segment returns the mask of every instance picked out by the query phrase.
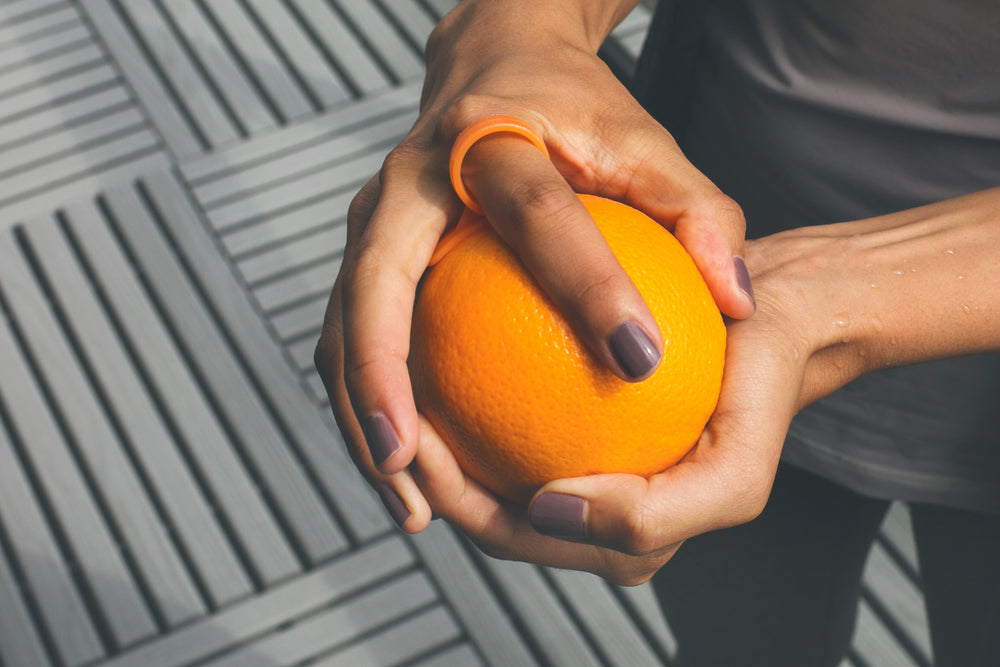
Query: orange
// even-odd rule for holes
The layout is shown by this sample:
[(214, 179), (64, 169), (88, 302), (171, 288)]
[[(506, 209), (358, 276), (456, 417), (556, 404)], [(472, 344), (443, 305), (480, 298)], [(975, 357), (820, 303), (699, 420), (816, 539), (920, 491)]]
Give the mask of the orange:
[(414, 312), (409, 364), (417, 406), (453, 451), (464, 472), (498, 495), (525, 503), (540, 486), (553, 479), (614, 472), (648, 476), (674, 465), (694, 446), (716, 406), (722, 378), (726, 336), (723, 320), (708, 288), (690, 256), (667, 230), (639, 211), (610, 199), (579, 195), (624, 268), (645, 299), (660, 328), (666, 345), (661, 363), (651, 377), (637, 384), (623, 381), (602, 365), (577, 337), (518, 260), (488, 224), (466, 225), (468, 234), (427, 271), (420, 285)]

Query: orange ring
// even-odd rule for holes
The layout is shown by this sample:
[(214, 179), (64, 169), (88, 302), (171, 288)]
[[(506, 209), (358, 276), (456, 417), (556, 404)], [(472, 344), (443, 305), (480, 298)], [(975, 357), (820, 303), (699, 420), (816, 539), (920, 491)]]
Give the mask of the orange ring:
[(483, 214), (482, 208), (466, 188), (461, 177), (461, 166), (468, 151), (477, 141), (491, 134), (507, 132), (526, 138), (548, 158), (549, 153), (543, 139), (526, 123), (514, 117), (505, 115), (493, 115), (481, 119), (468, 126), (459, 134), (452, 148), (449, 160), (449, 174), (453, 188), (466, 207), (477, 213)]

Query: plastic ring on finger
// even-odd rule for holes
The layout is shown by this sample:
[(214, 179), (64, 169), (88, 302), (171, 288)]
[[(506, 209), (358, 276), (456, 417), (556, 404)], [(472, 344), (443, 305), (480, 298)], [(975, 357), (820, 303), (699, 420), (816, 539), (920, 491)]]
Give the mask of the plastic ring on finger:
[(459, 134), (452, 148), (449, 160), (449, 173), (453, 189), (468, 209), (480, 214), (484, 211), (465, 186), (461, 176), (461, 167), (468, 150), (479, 140), (489, 135), (499, 133), (511, 133), (527, 139), (548, 158), (549, 153), (543, 139), (526, 123), (515, 117), (504, 115), (493, 115), (481, 119), (468, 126)]

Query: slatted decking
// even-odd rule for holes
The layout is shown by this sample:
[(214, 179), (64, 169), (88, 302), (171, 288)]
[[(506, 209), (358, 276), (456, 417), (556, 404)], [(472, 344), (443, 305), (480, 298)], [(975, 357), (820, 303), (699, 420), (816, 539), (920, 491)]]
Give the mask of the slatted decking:
[[(0, 667), (204, 665), (666, 665), (677, 648), (648, 588), (620, 589), (591, 576), (487, 559), (443, 524), (412, 538), (399, 534), (347, 458), (310, 359), (329, 289), (340, 263), (347, 203), (416, 117), (425, 37), (453, 0), (8, 0), (0, 5), (0, 432)], [(905, 508), (896, 507), (871, 558), (851, 664), (857, 665), (928, 665), (930, 652)], [(612, 53), (635, 56), (649, 19), (641, 7), (616, 32)]]

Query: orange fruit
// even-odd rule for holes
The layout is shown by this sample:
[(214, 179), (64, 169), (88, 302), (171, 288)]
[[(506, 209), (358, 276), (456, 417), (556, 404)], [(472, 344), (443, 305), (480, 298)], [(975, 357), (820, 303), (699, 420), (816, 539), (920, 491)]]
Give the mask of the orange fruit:
[(660, 327), (666, 345), (661, 363), (648, 379), (634, 384), (619, 379), (588, 350), (510, 250), (488, 224), (464, 226), (468, 234), (427, 271), (419, 288), (414, 312), (409, 365), (417, 406), (453, 451), (464, 472), (497, 494), (518, 502), (527, 502), (539, 487), (554, 479), (602, 473), (625, 473), (648, 476), (674, 465), (694, 446), (716, 406), (722, 378), (726, 335), (722, 317), (699, 271), (679, 242), (652, 218), (624, 204), (595, 196), (579, 195), (623, 267), (645, 299)]

